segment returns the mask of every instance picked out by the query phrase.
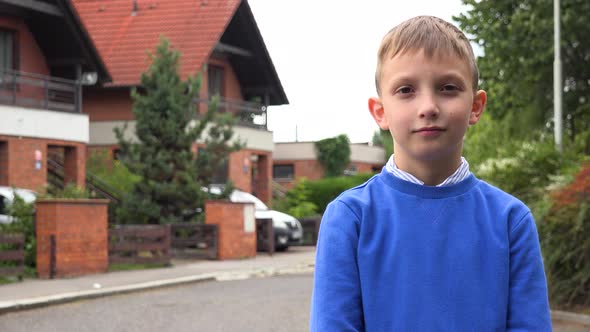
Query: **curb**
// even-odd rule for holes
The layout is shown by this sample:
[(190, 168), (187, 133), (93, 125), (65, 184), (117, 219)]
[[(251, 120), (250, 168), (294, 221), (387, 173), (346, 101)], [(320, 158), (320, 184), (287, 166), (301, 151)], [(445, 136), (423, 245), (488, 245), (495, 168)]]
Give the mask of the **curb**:
[(590, 315), (576, 313), (556, 310), (551, 310), (551, 315), (552, 319), (579, 324), (590, 327)]
[(101, 289), (97, 289), (65, 293), (54, 295), (0, 302), (0, 315), (10, 312), (25, 310), (47, 306), (55, 304), (60, 304), (77, 301), (77, 300), (99, 298), (113, 295), (130, 293), (191, 283), (203, 282), (216, 280), (215, 274), (202, 274), (200, 275), (145, 282), (122, 286), (118, 286)]
[(314, 270), (308, 265), (283, 268), (263, 268), (240, 271), (231, 271), (207, 273), (196, 275), (144, 282), (121, 286), (115, 286), (102, 289), (96, 289), (71, 292), (47, 296), (6, 301), (0, 301), (0, 315), (11, 312), (20, 311), (43, 307), (52, 305), (72, 302), (80, 300), (90, 299), (162, 288), (194, 283), (212, 281), (222, 281), (241, 280), (258, 277), (268, 277), (287, 274), (296, 274), (309, 272)]

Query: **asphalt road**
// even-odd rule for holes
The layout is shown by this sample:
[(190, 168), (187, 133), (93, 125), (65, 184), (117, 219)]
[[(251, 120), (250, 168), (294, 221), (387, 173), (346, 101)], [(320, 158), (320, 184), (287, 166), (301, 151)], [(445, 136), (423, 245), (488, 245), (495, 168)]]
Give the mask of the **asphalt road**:
[[(296, 274), (264, 278), (199, 283), (142, 292), (95, 299), (0, 315), (0, 331), (18, 332), (23, 331), (124, 331), (128, 332), (139, 331), (143, 332), (160, 331), (246, 331), (269, 332), (295, 332), (308, 331), (310, 297), (313, 279), (311, 274)], [(577, 325), (554, 322), (554, 332), (576, 332), (589, 331), (590, 328)]]
[(120, 295), (6, 314), (0, 316), (0, 331), (18, 332), (23, 331), (124, 331), (128, 332), (139, 331), (145, 332), (156, 331), (254, 331), (299, 332), (308, 330), (309, 309), (312, 280), (312, 274), (297, 274), (266, 278), (200, 283), (130, 294)]

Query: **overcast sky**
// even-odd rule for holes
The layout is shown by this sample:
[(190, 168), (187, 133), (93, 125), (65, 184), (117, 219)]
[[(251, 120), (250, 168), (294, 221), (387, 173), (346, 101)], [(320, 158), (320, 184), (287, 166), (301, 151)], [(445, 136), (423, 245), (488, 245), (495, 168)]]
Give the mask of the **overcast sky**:
[(415, 0), (407, 1), (385, 0), (347, 1), (337, 0), (248, 0), (251, 8), (290, 103), (289, 105), (270, 107), (268, 115), (269, 130), (273, 131), (275, 143), (296, 141), (296, 133), (299, 141), (313, 141), (346, 133), (352, 142), (368, 142), (378, 128), (367, 110), (367, 99), (375, 94), (374, 79), (376, 55), (381, 39), (391, 28), (404, 20), (419, 15), (434, 15), (450, 21), (452, 17), (466, 10), (459, 0)]

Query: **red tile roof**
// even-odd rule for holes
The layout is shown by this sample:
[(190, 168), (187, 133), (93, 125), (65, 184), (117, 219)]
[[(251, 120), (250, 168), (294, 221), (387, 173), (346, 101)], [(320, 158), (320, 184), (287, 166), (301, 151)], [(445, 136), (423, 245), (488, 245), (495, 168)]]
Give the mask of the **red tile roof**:
[(132, 16), (134, 0), (72, 0), (74, 7), (101, 55), (114, 81), (109, 86), (121, 86), (138, 85), (141, 73), (147, 69), (149, 65), (146, 50), (153, 52), (162, 34), (168, 38), (173, 48), (181, 52), (180, 69), (181, 76), (184, 78), (199, 71), (217, 43), (238, 7), (241, 0), (136, 0), (138, 11)]

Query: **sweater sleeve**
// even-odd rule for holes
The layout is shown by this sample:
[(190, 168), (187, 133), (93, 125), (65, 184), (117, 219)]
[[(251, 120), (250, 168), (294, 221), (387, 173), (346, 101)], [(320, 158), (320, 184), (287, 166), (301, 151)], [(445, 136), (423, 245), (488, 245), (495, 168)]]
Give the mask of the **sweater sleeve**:
[(328, 206), (322, 218), (316, 252), (314, 283), (311, 305), (310, 326), (310, 331), (314, 332), (347, 331), (364, 331), (364, 324), (357, 258), (358, 233), (357, 228), (358, 219), (348, 206), (341, 202), (335, 201)]
[(537, 231), (534, 219), (529, 211), (518, 223), (513, 226), (510, 232), (510, 271), (507, 331), (532, 331), (539, 332), (552, 330), (547, 293), (547, 285), (545, 276)]

